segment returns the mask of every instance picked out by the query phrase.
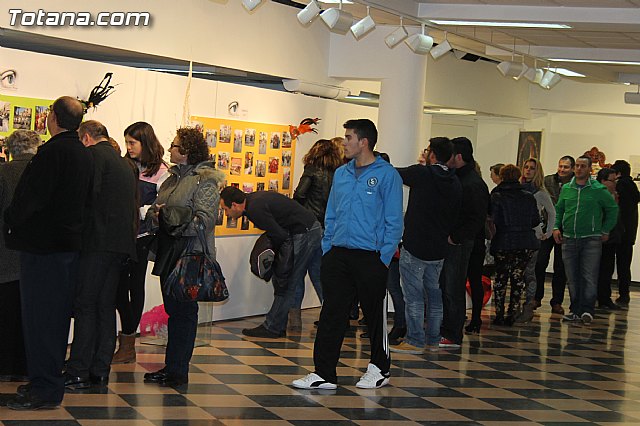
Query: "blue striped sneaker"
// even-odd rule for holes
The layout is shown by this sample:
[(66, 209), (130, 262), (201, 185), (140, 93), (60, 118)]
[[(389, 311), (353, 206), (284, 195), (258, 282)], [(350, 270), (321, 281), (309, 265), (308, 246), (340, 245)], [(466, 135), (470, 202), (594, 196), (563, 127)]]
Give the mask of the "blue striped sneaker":
[(333, 383), (327, 381), (315, 373), (311, 373), (301, 378), (293, 381), (292, 384), (295, 388), (304, 389), (336, 389), (337, 385)]

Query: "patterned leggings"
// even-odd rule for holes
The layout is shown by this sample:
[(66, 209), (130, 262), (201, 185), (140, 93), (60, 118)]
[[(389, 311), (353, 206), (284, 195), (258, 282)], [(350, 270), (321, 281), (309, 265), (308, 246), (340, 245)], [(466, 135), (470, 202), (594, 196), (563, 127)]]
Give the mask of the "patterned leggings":
[(506, 293), (506, 287), (509, 280), (511, 280), (511, 289), (508, 312), (508, 315), (514, 315), (520, 311), (522, 302), (521, 296), (525, 288), (524, 274), (526, 267), (535, 250), (511, 250), (509, 251), (498, 251), (495, 253), (496, 271), (496, 276), (494, 284), (494, 301), (496, 317), (504, 317), (504, 308)]

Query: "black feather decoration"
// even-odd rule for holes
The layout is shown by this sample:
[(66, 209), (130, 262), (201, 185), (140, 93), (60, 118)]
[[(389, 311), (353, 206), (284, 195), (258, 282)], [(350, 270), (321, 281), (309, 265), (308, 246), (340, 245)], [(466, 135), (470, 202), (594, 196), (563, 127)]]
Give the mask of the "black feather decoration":
[(87, 100), (80, 100), (84, 107), (84, 113), (86, 113), (89, 108), (95, 108), (103, 101), (109, 96), (113, 93), (114, 86), (109, 84), (111, 83), (112, 73), (106, 73), (103, 79), (100, 84), (94, 87), (91, 92)]

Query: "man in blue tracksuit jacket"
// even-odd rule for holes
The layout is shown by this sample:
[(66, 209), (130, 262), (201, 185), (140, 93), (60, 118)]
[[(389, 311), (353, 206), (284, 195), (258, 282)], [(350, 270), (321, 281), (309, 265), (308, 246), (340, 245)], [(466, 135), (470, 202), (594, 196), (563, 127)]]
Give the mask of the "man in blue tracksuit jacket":
[(356, 386), (360, 388), (378, 388), (389, 383), (390, 358), (386, 328), (386, 284), (389, 265), (402, 235), (403, 225), (402, 198), (402, 180), (399, 174), (389, 163), (372, 153), (377, 141), (377, 129), (369, 119), (350, 120), (345, 123), (345, 156), (352, 161), (336, 170), (325, 215), (325, 232), (322, 242), (323, 255), (321, 273), (324, 299), (314, 346), (315, 372), (293, 382), (293, 386), (306, 389), (336, 389), (336, 368), (352, 301), (357, 294), (367, 323), (371, 346), (371, 360), (366, 372)]

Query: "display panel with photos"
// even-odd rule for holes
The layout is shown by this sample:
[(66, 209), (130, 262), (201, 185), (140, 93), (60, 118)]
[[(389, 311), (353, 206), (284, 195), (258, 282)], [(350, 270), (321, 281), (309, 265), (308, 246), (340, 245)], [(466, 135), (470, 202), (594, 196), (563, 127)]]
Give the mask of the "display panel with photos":
[[(216, 118), (193, 116), (190, 122), (201, 130), (206, 139), (212, 159), (216, 164), (217, 169), (227, 174), (227, 185), (232, 185), (247, 193), (268, 190), (275, 191), (287, 196), (292, 197), (291, 177), (293, 173), (293, 158), (295, 158), (295, 147), (296, 139), (290, 134), (288, 125), (267, 124)], [(216, 235), (254, 235), (262, 232), (247, 220), (230, 220), (219, 210), (217, 217)]]
[(47, 141), (50, 137), (46, 125), (46, 120), (49, 108), (53, 100), (0, 95), (0, 156), (3, 156), (2, 161), (7, 161), (4, 157), (4, 139), (10, 135), (15, 130), (33, 130), (37, 132), (43, 141)]

